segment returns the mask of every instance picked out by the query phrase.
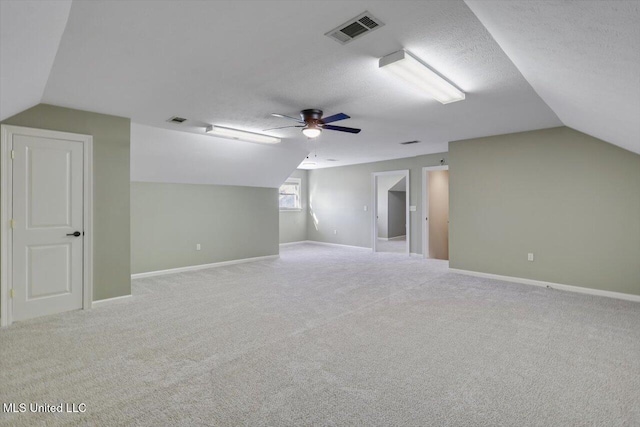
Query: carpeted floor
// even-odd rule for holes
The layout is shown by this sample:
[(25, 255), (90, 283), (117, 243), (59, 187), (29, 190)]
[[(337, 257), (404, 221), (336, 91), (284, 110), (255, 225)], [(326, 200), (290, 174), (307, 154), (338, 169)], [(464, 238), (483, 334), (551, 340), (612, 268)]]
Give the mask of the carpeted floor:
[(392, 240), (384, 240), (378, 239), (376, 244), (377, 248), (377, 252), (405, 253), (406, 253), (406, 237), (401, 238), (397, 238)]
[(19, 323), (0, 331), (0, 402), (86, 403), (85, 414), (0, 414), (0, 425), (134, 425), (157, 426), (182, 425), (231, 426), (235, 425), (500, 426), (640, 426), (640, 304), (458, 275), (448, 272), (446, 262), (360, 250), (307, 244), (282, 248), (280, 259), (137, 280), (133, 284), (133, 298), (87, 311), (78, 311)]

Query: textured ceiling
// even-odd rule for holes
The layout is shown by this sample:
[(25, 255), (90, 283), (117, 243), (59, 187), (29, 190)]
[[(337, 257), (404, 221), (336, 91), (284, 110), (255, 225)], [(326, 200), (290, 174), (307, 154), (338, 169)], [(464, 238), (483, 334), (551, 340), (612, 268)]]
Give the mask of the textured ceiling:
[(540, 96), (551, 108), (565, 125), (640, 154), (640, 1), (566, 1), (514, 1), (466, 0), (469, 6)]
[(0, 8), (0, 121), (40, 103), (69, 14), (71, 6), (71, 0), (54, 1), (1, 0)]
[[(309, 142), (295, 129), (270, 132), (285, 139), (280, 147), (265, 147), (260, 156), (269, 150), (311, 151), (318, 167), (335, 166), (446, 151), (448, 142), (453, 140), (557, 126), (562, 124), (550, 108), (544, 103), (463, 1), (348, 1), (225, 1), (205, 2), (94, 1), (73, 3), (68, 23), (43, 98), (47, 103), (130, 117), (136, 123), (202, 133), (203, 127), (175, 127), (164, 120), (177, 114), (202, 124), (209, 123), (255, 131), (289, 123), (269, 116), (272, 111), (292, 115), (304, 108), (321, 108), (328, 114), (344, 112), (353, 118), (336, 124), (363, 128), (359, 136), (326, 131), (317, 140)], [(378, 68), (378, 58), (402, 48), (407, 48), (467, 92), (467, 100), (443, 106)], [(326, 32), (367, 9), (387, 25), (344, 46), (322, 35)], [(142, 145), (150, 157), (158, 155), (153, 144)], [(422, 143), (404, 146), (397, 143), (417, 139)], [(186, 149), (175, 139), (175, 150)], [(262, 160), (269, 165), (273, 156), (265, 156)], [(234, 142), (238, 147), (256, 144)], [(215, 152), (205, 153), (214, 162)], [(339, 160), (327, 164), (327, 157)]]
[(306, 152), (300, 147), (286, 147), (251, 143), (242, 143), (232, 140), (131, 123), (131, 180), (147, 182), (193, 183), (208, 184), (250, 186), (257, 187), (279, 187), (286, 179)]
[[(276, 186), (308, 153), (320, 168), (446, 151), (448, 141), (460, 139), (566, 125), (635, 152), (640, 152), (640, 17), (638, 1), (466, 1), (396, 1), (378, 2), (286, 1), (86, 2), (1, 0), (0, 120), (42, 102), (132, 118), (132, 179), (156, 181)], [(269, 146), (202, 136), (205, 123), (256, 131), (289, 123), (268, 115), (274, 111), (295, 116), (300, 108), (323, 108), (327, 114), (345, 112), (353, 118), (338, 124), (363, 128), (359, 136), (326, 131), (318, 140), (305, 140), (296, 128), (269, 132), (284, 139), (281, 145)], [(402, 48), (410, 50), (467, 92), (467, 100), (443, 106), (377, 68), (378, 58)], [(366, 9), (387, 25), (343, 47), (322, 34)], [(175, 114), (191, 119), (185, 126), (174, 126), (164, 121)], [(398, 142), (420, 140), (419, 144), (400, 146)]]

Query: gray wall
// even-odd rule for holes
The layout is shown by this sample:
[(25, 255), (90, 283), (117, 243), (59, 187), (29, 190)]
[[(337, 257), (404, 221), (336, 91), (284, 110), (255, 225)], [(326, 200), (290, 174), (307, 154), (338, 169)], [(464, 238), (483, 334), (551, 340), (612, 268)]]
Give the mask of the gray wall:
[(131, 294), (130, 269), (130, 200), (129, 196), (130, 180), (130, 120), (125, 118), (71, 109), (44, 104), (40, 104), (1, 122), (5, 124), (91, 135), (93, 139), (94, 195), (94, 280), (93, 299), (98, 300)]
[[(640, 294), (640, 156), (566, 127), (460, 141), (450, 143), (450, 267), (455, 268), (633, 294)], [(534, 252), (535, 262), (527, 262), (528, 252)]]
[[(131, 182), (131, 264), (133, 273), (138, 273), (262, 256), (278, 254), (278, 190), (274, 188), (160, 183)], [(196, 250), (197, 243), (201, 243), (201, 251)]]
[(296, 169), (289, 177), (301, 178), (301, 197), (302, 209), (299, 211), (280, 211), (279, 218), (279, 242), (284, 243), (295, 242), (307, 240), (308, 199), (308, 172), (305, 170), (300, 170)]
[(406, 192), (400, 191), (389, 191), (388, 194), (388, 238), (390, 238), (407, 235), (405, 226), (406, 222)]
[[(318, 241), (365, 247), (372, 247), (372, 201), (371, 174), (375, 172), (410, 169), (410, 187), (407, 195), (410, 199), (410, 204), (417, 206), (417, 212), (410, 212), (411, 228), (411, 253), (421, 253), (421, 181), (422, 167), (440, 165), (440, 159), (445, 159), (445, 164), (448, 157), (447, 152), (429, 155), (363, 164), (313, 170), (309, 171), (310, 214), (316, 216), (308, 219), (308, 239)], [(364, 211), (364, 205), (368, 206), (368, 211)], [(337, 234), (333, 235), (333, 230), (337, 230)]]

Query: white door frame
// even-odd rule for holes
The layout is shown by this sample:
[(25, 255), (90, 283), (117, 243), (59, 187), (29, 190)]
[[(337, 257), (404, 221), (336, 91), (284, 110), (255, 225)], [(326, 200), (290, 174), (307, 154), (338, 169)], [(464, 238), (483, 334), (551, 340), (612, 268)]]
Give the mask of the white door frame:
[(423, 258), (429, 258), (428, 226), (428, 212), (429, 208), (428, 187), (428, 171), (450, 170), (448, 165), (442, 165), (440, 166), (422, 167), (422, 216), (421, 220), (422, 226), (422, 246)]
[(378, 234), (377, 215), (378, 204), (377, 189), (377, 177), (388, 175), (403, 175), (406, 179), (406, 220), (406, 248), (405, 253), (410, 256), (410, 182), (409, 169), (405, 170), (401, 170), (378, 172), (373, 172), (372, 177), (372, 249), (375, 253), (377, 249), (377, 238)]
[(12, 322), (12, 308), (10, 292), (10, 285), (12, 281), (12, 249), (13, 235), (10, 221), (11, 219), (13, 194), (12, 177), (12, 156), (10, 143), (14, 134), (19, 134), (38, 137), (63, 139), (82, 142), (84, 147), (83, 169), (84, 173), (83, 180), (84, 201), (83, 214), (84, 232), (83, 257), (83, 309), (91, 308), (93, 289), (93, 141), (92, 136), (79, 134), (15, 126), (1, 125), (0, 166), (0, 230), (2, 235), (0, 241), (0, 327), (9, 326)]

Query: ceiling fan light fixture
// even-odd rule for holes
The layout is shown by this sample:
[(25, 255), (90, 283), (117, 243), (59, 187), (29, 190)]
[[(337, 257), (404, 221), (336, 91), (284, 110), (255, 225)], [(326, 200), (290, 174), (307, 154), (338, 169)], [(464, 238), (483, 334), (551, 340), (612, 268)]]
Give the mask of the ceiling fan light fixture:
[(210, 125), (206, 127), (206, 133), (216, 136), (232, 139), (241, 140), (250, 142), (267, 143), (271, 144), (280, 143), (281, 139), (276, 137), (230, 128), (214, 125)]
[(287, 126), (269, 129), (266, 130), (289, 128), (293, 127), (302, 128), (302, 133), (308, 138), (312, 139), (318, 137), (323, 130), (328, 130), (356, 134), (360, 133), (361, 129), (342, 126), (337, 126), (330, 123), (348, 119), (351, 117), (343, 113), (334, 114), (327, 117), (323, 117), (323, 111), (319, 109), (305, 109), (300, 112), (300, 119), (282, 114), (272, 113), (272, 116), (289, 119), (298, 123), (297, 125)]
[(409, 83), (421, 89), (427, 93), (433, 98), (443, 104), (447, 104), (465, 99), (465, 93), (457, 88), (431, 69), (410, 53), (404, 50), (400, 50), (384, 57), (379, 59), (379, 67), (389, 70), (397, 76)]
[(320, 127), (310, 125), (302, 129), (302, 133), (308, 138), (314, 138), (318, 137), (321, 133), (322, 131)]

